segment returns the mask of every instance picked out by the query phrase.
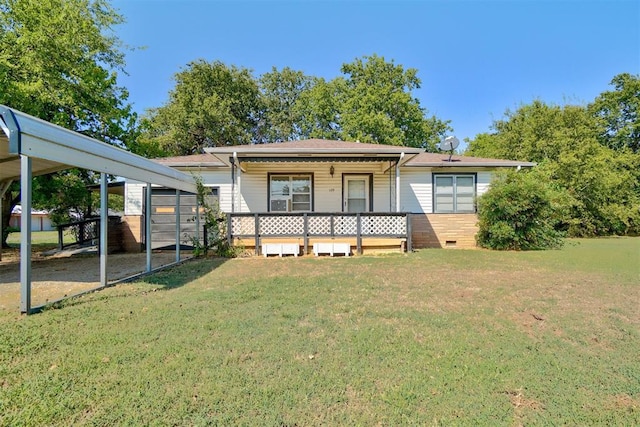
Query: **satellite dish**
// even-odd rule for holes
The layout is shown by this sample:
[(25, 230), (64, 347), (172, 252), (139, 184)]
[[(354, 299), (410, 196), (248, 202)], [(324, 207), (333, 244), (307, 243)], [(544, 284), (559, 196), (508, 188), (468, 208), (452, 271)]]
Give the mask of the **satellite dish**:
[(449, 157), (448, 161), (450, 162), (454, 151), (456, 147), (457, 148), (459, 144), (459, 140), (454, 136), (448, 136), (445, 138), (439, 143), (437, 147), (442, 151), (449, 151)]
[(442, 151), (451, 151), (455, 150), (458, 146), (459, 144), (459, 140), (454, 136), (447, 136), (446, 138), (439, 143), (437, 147)]

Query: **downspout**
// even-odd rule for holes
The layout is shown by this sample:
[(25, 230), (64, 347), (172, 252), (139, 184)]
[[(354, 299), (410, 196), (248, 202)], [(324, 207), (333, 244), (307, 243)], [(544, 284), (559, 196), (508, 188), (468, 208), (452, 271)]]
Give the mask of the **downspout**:
[(400, 212), (400, 206), (401, 208), (400, 199), (400, 171), (399, 167), (401, 162), (405, 155), (405, 154), (406, 153), (402, 152), (398, 161), (396, 164), (396, 187), (395, 191), (396, 195), (396, 212)]

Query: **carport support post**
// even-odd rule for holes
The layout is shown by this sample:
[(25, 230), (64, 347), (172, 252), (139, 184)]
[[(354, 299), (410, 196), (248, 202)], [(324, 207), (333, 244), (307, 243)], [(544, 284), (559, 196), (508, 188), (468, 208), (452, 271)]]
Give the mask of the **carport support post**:
[[(0, 185), (0, 228), (1, 230), (2, 218), (2, 201), (5, 194), (8, 190), (12, 182), (13, 181), (9, 180), (1, 184)], [(0, 262), (2, 259), (2, 248), (0, 248)]]
[(151, 183), (146, 183), (146, 192), (145, 215), (145, 230), (146, 252), (146, 271), (151, 273), (152, 267), (152, 261), (151, 257), (152, 253), (151, 228), (151, 214), (152, 210)]
[(25, 155), (21, 155), (21, 206), (22, 210), (21, 221), (20, 268), (21, 292), (21, 313), (30, 314), (31, 308), (31, 224), (32, 192), (32, 162), (30, 157)]
[(181, 191), (178, 189), (176, 189), (176, 214), (175, 218), (176, 224), (176, 245), (175, 250), (176, 262), (180, 262), (180, 226), (181, 222), (180, 213), (180, 201)]
[(101, 173), (100, 182), (100, 262), (100, 283), (104, 288), (107, 284), (107, 262), (108, 240), (108, 204), (107, 181), (107, 177), (106, 173)]

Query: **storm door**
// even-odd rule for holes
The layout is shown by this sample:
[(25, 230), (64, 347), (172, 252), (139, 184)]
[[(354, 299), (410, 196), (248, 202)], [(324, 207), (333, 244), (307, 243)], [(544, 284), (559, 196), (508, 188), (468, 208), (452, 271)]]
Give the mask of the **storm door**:
[(344, 211), (349, 212), (366, 212), (370, 211), (370, 176), (366, 175), (349, 175), (344, 177), (344, 185), (343, 189), (344, 199)]

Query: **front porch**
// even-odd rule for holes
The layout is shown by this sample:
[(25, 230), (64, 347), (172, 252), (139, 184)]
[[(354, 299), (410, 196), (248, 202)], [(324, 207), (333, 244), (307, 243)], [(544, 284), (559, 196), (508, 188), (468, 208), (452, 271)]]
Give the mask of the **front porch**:
[(411, 214), (394, 212), (330, 213), (313, 212), (297, 213), (269, 213), (227, 213), (227, 236), (229, 244), (254, 250), (257, 255), (262, 254), (263, 245), (269, 244), (298, 245), (301, 254), (307, 255), (313, 253), (314, 244), (333, 243), (347, 243), (352, 252), (356, 254), (380, 250), (388, 250), (411, 251)]

